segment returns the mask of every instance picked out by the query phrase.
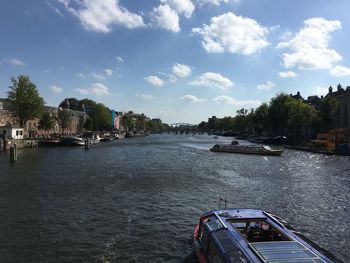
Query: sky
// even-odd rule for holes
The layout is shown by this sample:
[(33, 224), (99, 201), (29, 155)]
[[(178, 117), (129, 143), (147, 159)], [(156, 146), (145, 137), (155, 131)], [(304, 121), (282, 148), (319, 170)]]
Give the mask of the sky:
[(299, 90), (304, 98), (313, 95), (325, 95), (330, 85), (334, 87), (340, 83), (345, 87), (350, 85), (350, 1), (344, 0), (282, 0), (78, 0), (3, 0), (0, 4), (0, 97), (6, 97), (11, 84), (10, 79), (22, 74), (27, 75), (38, 88), (47, 105), (56, 106), (65, 98), (72, 97), (80, 99), (89, 98), (102, 103), (114, 110), (143, 113), (152, 118), (160, 118), (168, 124), (183, 122), (196, 124), (212, 116), (234, 116), (237, 110), (243, 108), (255, 108), (281, 92), (294, 94)]

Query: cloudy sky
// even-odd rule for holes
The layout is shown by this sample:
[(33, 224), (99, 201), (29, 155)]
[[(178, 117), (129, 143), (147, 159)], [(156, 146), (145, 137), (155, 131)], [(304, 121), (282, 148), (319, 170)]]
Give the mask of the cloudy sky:
[(5, 0), (0, 2), (0, 97), (5, 97), (12, 77), (21, 74), (29, 75), (38, 88), (48, 105), (56, 106), (64, 97), (91, 98), (119, 111), (133, 110), (151, 117), (159, 117), (167, 123), (183, 122), (198, 123), (213, 115), (220, 117), (234, 115), (237, 109), (255, 107), (280, 92), (293, 93), (300, 91), (304, 97), (315, 94), (324, 95), (329, 85), (350, 85), (350, 2), (346, 0), (307, 0), (303, 1), (287, 0), (125, 0)]

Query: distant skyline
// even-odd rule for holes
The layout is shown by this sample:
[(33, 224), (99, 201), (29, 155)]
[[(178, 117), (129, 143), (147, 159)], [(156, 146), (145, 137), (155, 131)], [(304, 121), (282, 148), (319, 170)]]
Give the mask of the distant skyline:
[(331, 84), (334, 88), (339, 82), (344, 86), (350, 85), (350, 51), (349, 47), (350, 33), (350, 2), (346, 0), (329, 1), (325, 0), (312, 1), (274, 0), (154, 0), (142, 1), (120, 0), (40, 0), (34, 1), (12, 0), (0, 2), (0, 97), (6, 97), (11, 78), (22, 74), (29, 75), (48, 105), (57, 106), (65, 97), (88, 98), (103, 103), (110, 108), (120, 111), (132, 110), (139, 113), (143, 113), (152, 118), (161, 118), (165, 123), (187, 122), (196, 124), (214, 115), (218, 117), (233, 116), (238, 109), (256, 107), (281, 92), (294, 94), (299, 90), (304, 97), (312, 95), (326, 95)]

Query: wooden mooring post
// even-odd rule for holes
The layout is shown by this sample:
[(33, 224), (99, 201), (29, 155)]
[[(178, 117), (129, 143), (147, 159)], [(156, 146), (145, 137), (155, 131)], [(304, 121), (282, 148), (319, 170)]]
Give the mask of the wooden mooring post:
[(4, 148), (4, 141), (1, 137), (0, 139), (0, 152), (5, 151)]
[(89, 140), (87, 137), (84, 142), (85, 143), (84, 146), (85, 150), (88, 150), (89, 148)]
[(17, 160), (17, 148), (15, 143), (14, 145), (10, 147), (10, 162), (16, 162)]

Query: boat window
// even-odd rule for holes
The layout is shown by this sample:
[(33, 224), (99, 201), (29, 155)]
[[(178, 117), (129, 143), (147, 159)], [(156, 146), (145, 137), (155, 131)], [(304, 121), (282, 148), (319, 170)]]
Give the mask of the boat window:
[(211, 244), (211, 246), (210, 246), (208, 255), (210, 258), (212, 263), (222, 263), (224, 262), (218, 252), (216, 248), (216, 247)]
[(291, 239), (286, 236), (281, 232), (272, 226), (264, 219), (240, 219), (236, 220), (230, 220), (231, 225), (236, 228), (242, 236), (250, 242), (258, 242), (279, 241), (290, 241)]
[(213, 220), (215, 221), (207, 222), (208, 228), (209, 226), (210, 231), (214, 231), (223, 227), (219, 220)]
[(231, 262), (246, 263), (247, 261), (245, 257), (240, 250), (229, 236), (227, 233), (226, 229), (224, 229), (218, 231), (214, 233), (214, 235), (219, 244), (226, 254), (226, 255), (230, 260)]

